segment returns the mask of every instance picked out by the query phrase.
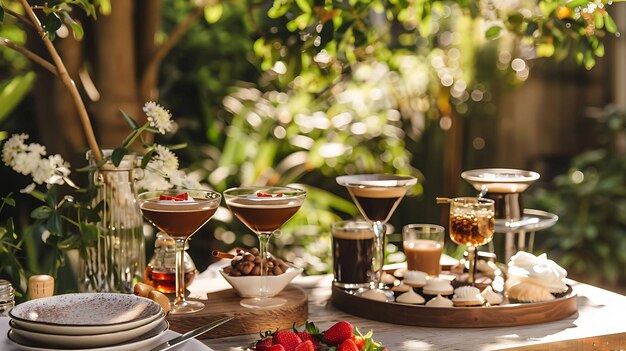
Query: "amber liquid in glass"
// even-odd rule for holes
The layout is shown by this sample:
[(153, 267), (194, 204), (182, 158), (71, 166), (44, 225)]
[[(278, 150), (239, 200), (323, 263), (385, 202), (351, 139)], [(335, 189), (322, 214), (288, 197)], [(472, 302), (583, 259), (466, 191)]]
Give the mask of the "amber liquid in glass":
[[(176, 281), (175, 270), (167, 271), (154, 271), (152, 267), (148, 265), (145, 270), (144, 275), (144, 282), (152, 286), (157, 290), (163, 293), (176, 293)], [(195, 270), (191, 270), (184, 273), (184, 279), (186, 287), (190, 285), (193, 281), (196, 274)]]
[(474, 213), (465, 213), (463, 214), (452, 214), (450, 220), (450, 238), (456, 243), (462, 245), (475, 247), (487, 244), (492, 239), (494, 232), (494, 227), (495, 221), (493, 216), (478, 216)]

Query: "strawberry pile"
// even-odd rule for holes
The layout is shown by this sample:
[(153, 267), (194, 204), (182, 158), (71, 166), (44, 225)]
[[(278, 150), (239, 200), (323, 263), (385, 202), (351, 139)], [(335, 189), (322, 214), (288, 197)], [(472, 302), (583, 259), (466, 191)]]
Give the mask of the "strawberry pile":
[(295, 327), (291, 330), (278, 331), (274, 332), (270, 331), (261, 334), (261, 337), (252, 348), (257, 351), (388, 351), (385, 347), (373, 340), (371, 331), (365, 335), (361, 334), (357, 328), (352, 326), (349, 322), (342, 321), (335, 324), (324, 332), (320, 332), (313, 322), (306, 322), (305, 327), (303, 331), (298, 331)]

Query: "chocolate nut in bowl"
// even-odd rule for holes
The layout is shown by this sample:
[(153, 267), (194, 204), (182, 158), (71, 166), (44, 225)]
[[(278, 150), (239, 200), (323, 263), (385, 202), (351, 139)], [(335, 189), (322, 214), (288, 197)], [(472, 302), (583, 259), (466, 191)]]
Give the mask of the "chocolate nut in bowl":
[[(233, 276), (226, 273), (224, 267), (219, 269), (219, 272), (224, 278), (241, 297), (259, 297), (259, 288), (261, 285), (260, 276), (251, 275), (245, 276)], [(277, 275), (272, 275), (266, 276), (267, 282), (268, 296), (273, 296), (277, 295), (290, 283), (293, 278), (302, 273), (303, 269), (292, 264), (288, 263), (289, 268), (281, 274)]]

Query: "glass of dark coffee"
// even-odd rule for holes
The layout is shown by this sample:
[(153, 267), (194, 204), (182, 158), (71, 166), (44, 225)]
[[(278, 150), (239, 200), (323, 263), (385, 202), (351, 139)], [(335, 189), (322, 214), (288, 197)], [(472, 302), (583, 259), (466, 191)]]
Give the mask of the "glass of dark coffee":
[(333, 252), (334, 284), (345, 289), (356, 289), (369, 287), (373, 276), (374, 244), (375, 235), (371, 224), (364, 221), (341, 221), (331, 224), (331, 230), (333, 241)]

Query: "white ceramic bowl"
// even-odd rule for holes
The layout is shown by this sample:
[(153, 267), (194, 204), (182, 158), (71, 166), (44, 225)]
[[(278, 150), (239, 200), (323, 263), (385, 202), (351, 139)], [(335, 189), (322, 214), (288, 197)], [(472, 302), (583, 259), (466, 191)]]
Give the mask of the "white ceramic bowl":
[[(231, 276), (223, 272), (224, 266), (218, 270), (224, 278), (241, 297), (258, 297), (261, 284), (260, 276)], [(267, 276), (268, 297), (277, 295), (288, 285), (291, 280), (301, 273), (302, 273), (303, 269), (287, 262), (290, 268), (287, 271), (280, 275), (274, 276)]]

